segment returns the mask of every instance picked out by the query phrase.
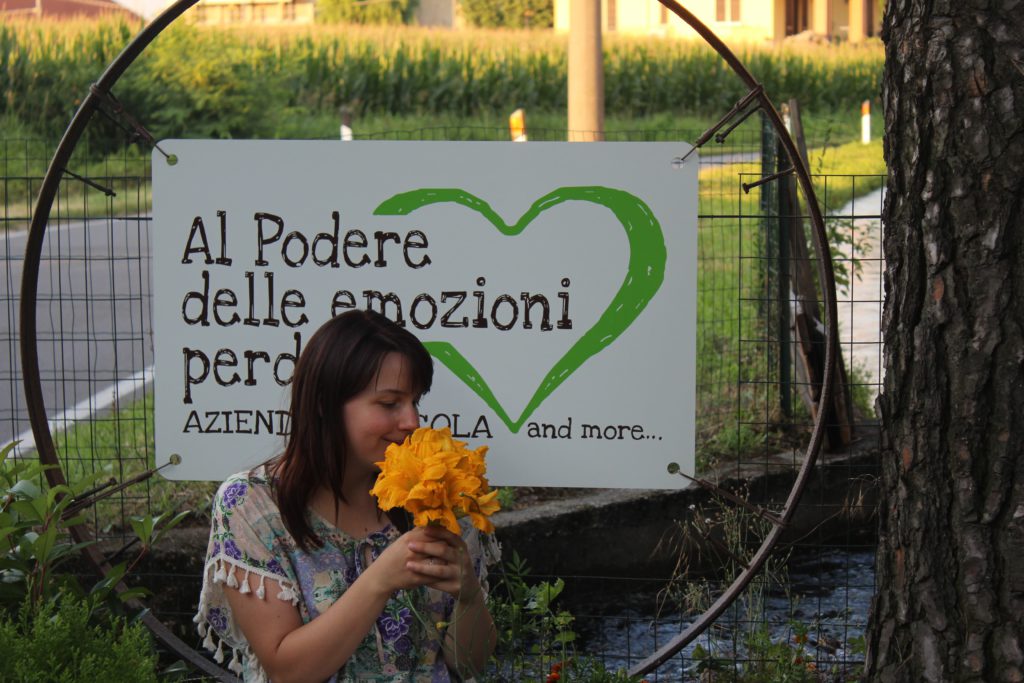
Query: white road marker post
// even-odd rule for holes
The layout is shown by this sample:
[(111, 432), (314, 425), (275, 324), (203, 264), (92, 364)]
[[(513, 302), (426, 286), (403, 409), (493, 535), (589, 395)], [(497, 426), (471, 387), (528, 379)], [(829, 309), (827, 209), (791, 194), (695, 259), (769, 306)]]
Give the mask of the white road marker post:
[(352, 115), (351, 111), (347, 106), (343, 106), (340, 111), (341, 116), (340, 135), (340, 139), (343, 141), (353, 141), (353, 130), (351, 126), (352, 122)]
[(871, 115), (870, 111), (871, 107), (870, 100), (864, 100), (861, 107), (861, 141), (863, 144), (867, 144), (871, 142)]

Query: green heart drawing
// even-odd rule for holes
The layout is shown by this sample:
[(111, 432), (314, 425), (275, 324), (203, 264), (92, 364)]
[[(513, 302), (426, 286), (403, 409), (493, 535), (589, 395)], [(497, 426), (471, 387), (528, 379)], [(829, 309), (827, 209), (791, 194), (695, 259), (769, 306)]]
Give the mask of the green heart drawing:
[(457, 203), (480, 213), (505, 236), (519, 235), (530, 222), (542, 212), (566, 201), (585, 201), (603, 206), (611, 210), (625, 230), (630, 248), (630, 257), (624, 281), (599, 319), (554, 365), (544, 378), (517, 420), (513, 421), (476, 368), (449, 342), (425, 342), (426, 348), (492, 408), (513, 433), (517, 433), (528, 418), (555, 389), (590, 358), (608, 346), (629, 327), (657, 292), (663, 282), (667, 253), (663, 234), (659, 223), (648, 206), (636, 196), (621, 190), (598, 186), (561, 187), (535, 201), (513, 226), (509, 226), (485, 201), (461, 189), (421, 189), (397, 194), (381, 203), (374, 211), (374, 215), (407, 215), (422, 207), (439, 203)]

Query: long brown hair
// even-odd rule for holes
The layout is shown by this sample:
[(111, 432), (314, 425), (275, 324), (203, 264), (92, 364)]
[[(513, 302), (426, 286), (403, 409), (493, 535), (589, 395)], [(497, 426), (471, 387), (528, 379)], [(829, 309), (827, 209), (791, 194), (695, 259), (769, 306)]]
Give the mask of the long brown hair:
[[(301, 353), (293, 375), (291, 395), (291, 428), (284, 452), (269, 465), (271, 477), (276, 477), (275, 490), (276, 501), (286, 527), (301, 548), (322, 547), (322, 542), (312, 530), (307, 511), (312, 495), (326, 481), (337, 501), (345, 501), (342, 489), (348, 455), (346, 432), (342, 417), (344, 404), (367, 387), (377, 375), (386, 354), (397, 352), (407, 359), (414, 391), (422, 396), (432, 384), (433, 366), (429, 353), (414, 335), (382, 315), (373, 311), (351, 310), (328, 321), (312, 335)], [(407, 525), (402, 517), (389, 515), (393, 523), (404, 530)]]

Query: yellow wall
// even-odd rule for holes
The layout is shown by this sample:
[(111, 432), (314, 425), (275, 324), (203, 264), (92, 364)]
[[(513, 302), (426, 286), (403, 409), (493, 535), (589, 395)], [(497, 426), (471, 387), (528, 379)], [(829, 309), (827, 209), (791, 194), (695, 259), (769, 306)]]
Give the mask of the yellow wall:
[[(785, 0), (740, 0), (740, 21), (716, 21), (716, 0), (683, 0), (681, 4), (728, 43), (755, 42), (779, 40), (785, 37)], [(637, 35), (659, 35), (694, 38), (698, 35), (670, 11), (666, 16), (661, 13), (662, 5), (656, 0), (613, 0), (616, 12), (614, 32)], [(815, 29), (813, 17), (817, 16), (824, 20), (818, 22), (817, 31), (842, 38), (847, 36), (850, 2), (869, 2), (875, 5), (873, 20), (873, 34), (877, 35), (880, 30), (884, 0), (808, 0), (811, 30)], [(554, 27), (557, 32), (569, 32), (569, 0), (554, 0)], [(609, 32), (608, 0), (601, 0), (604, 29)], [(731, 11), (732, 0), (726, 0), (727, 12)]]
[[(773, 39), (776, 30), (775, 7), (782, 0), (740, 0), (740, 22), (726, 21), (720, 22), (716, 20), (716, 0), (687, 0), (682, 5), (696, 16), (724, 40), (734, 42), (756, 42)], [(615, 28), (616, 33), (640, 35), (660, 35), (694, 38), (698, 35), (684, 22), (672, 12), (662, 13), (662, 5), (656, 0), (612, 0), (616, 9)], [(569, 31), (569, 10), (570, 0), (554, 0), (554, 27), (557, 32)], [(604, 30), (609, 30), (608, 0), (601, 0)], [(727, 0), (727, 8), (731, 8), (732, 0)]]
[(248, 24), (267, 25), (312, 24), (315, 17), (315, 4), (309, 0), (246, 0), (239, 2), (232, 0), (203, 0), (188, 12), (194, 23), (204, 25)]

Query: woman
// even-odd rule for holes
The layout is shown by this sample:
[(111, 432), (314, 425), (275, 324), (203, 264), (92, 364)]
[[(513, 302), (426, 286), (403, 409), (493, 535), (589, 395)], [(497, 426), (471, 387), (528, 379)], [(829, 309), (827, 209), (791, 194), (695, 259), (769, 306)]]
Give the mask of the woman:
[(213, 522), (197, 622), (205, 644), (223, 662), (225, 644), (234, 650), (230, 667), (249, 681), (426, 681), (437, 683), (480, 673), (492, 651), (497, 637), (481, 582), (485, 572), (482, 538), (468, 525), (461, 537), (437, 527), (411, 529), (405, 513), (383, 515), (370, 491), (388, 445), (402, 442), (418, 425), (418, 399), (430, 389), (433, 369), (430, 355), (413, 335), (379, 314), (352, 310), (327, 322), (310, 338), (296, 366), (292, 384), (291, 431), (283, 454), (251, 471), (232, 476), (220, 487), (213, 504)]

